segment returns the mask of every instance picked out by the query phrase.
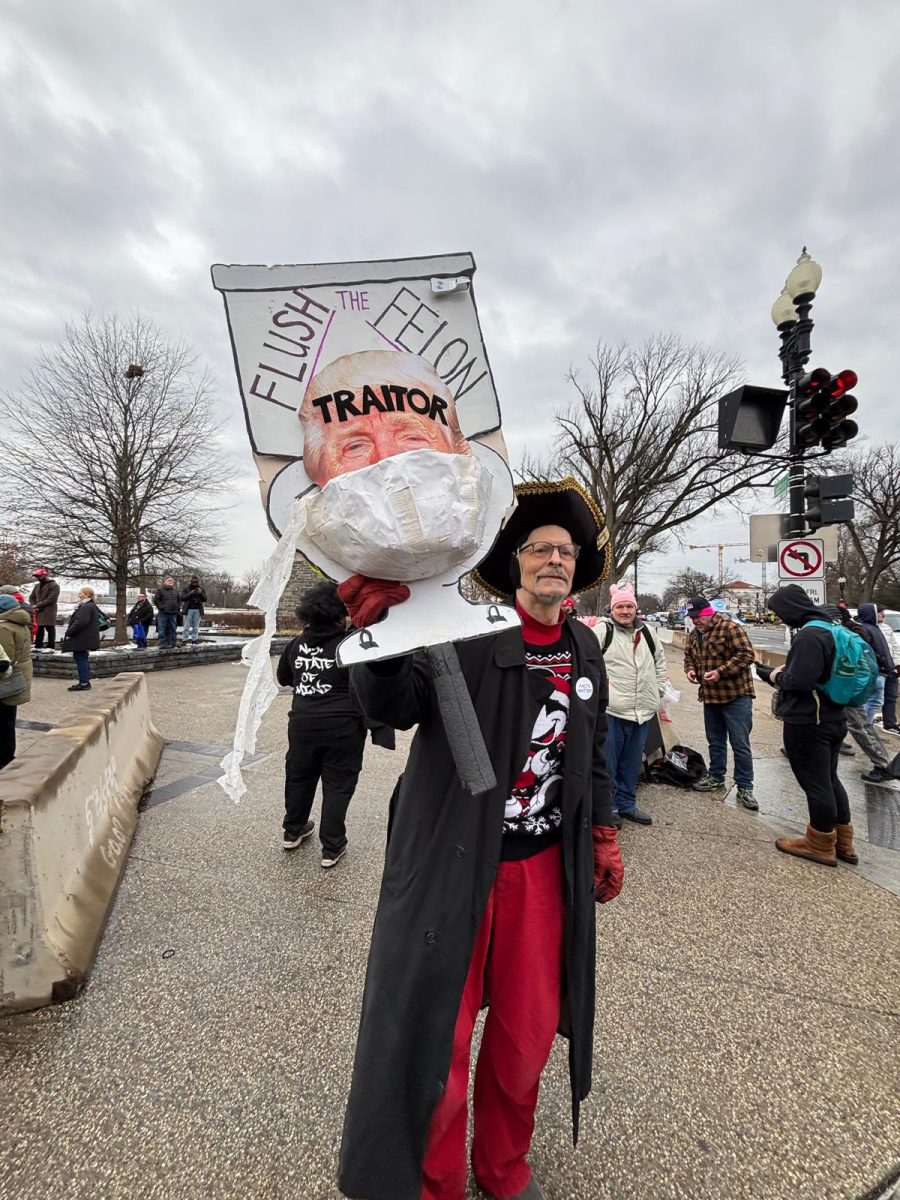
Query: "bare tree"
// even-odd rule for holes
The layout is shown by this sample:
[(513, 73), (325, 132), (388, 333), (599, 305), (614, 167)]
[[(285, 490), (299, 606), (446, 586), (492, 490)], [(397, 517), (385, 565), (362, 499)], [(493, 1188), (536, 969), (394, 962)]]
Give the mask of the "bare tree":
[(245, 569), (241, 576), (241, 594), (243, 598), (241, 602), (245, 602), (255, 589), (258, 584), (267, 565), (267, 560), (264, 559), (253, 565)]
[(726, 574), (721, 578), (686, 566), (668, 579), (663, 595), (664, 605), (668, 608), (677, 607), (700, 594), (710, 600), (717, 599), (730, 588), (733, 583), (738, 582), (737, 577)]
[(568, 376), (579, 396), (556, 415), (557, 434), (548, 454), (527, 457), (519, 473), (525, 480), (570, 474), (580, 481), (606, 515), (612, 546), (614, 579), (624, 577), (637, 556), (663, 550), (670, 532), (678, 538), (682, 526), (726, 502), (738, 506), (740, 494), (771, 481), (779, 468), (773, 461), (720, 451), (717, 446), (717, 399), (736, 385), (741, 364), (737, 360), (698, 346), (687, 346), (675, 335), (658, 335), (639, 346), (598, 344), (589, 382), (573, 370)]
[(9, 530), (0, 530), (0, 584), (18, 584), (29, 578), (30, 569), (38, 564), (23, 543)]
[(35, 552), (70, 575), (112, 579), (116, 595), (117, 640), (125, 639), (126, 588), (131, 580), (143, 584), (163, 573), (176, 572), (210, 552), (218, 537), (217, 513), (231, 474), (223, 452), (209, 376), (186, 344), (169, 342), (158, 328), (138, 314), (126, 320), (85, 315), (78, 324), (68, 325), (60, 344), (42, 351), (19, 393), (0, 398), (7, 439), (17, 447), (6, 463), (0, 493), (2, 505), (18, 514), (18, 526)]
[(211, 568), (197, 573), (205, 585), (209, 605), (215, 607), (220, 606), (224, 608), (232, 606), (237, 603), (236, 594), (236, 582), (233, 576), (226, 571)]
[(850, 584), (850, 592), (858, 601), (872, 598), (880, 583), (887, 583), (900, 569), (900, 448), (895, 444), (884, 444), (843, 452), (840, 469), (853, 471), (855, 484), (856, 520), (839, 529), (839, 549), (836, 575), (845, 575)]

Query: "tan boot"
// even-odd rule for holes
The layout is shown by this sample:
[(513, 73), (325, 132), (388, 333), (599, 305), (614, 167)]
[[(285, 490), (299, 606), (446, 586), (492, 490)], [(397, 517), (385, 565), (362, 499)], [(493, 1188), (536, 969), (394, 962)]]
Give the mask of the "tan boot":
[(837, 867), (836, 842), (837, 832), (821, 833), (808, 824), (805, 834), (799, 838), (778, 838), (774, 844), (780, 851), (825, 865)]
[(853, 824), (836, 824), (835, 829), (837, 838), (836, 845), (836, 857), (847, 864), (857, 865), (859, 861), (858, 855), (853, 842)]

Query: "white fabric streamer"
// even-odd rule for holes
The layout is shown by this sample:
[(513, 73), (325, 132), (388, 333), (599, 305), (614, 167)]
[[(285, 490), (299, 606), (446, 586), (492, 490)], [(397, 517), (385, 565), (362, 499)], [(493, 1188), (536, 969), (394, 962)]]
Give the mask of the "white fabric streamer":
[(261, 578), (246, 604), (265, 611), (265, 627), (262, 635), (250, 641), (243, 649), (242, 661), (249, 669), (241, 699), (232, 749), (220, 762), (225, 774), (217, 781), (234, 803), (238, 803), (247, 790), (241, 772), (241, 763), (245, 755), (254, 753), (257, 733), (264, 715), (279, 689), (273, 677), (270, 661), (270, 645), (276, 629), (278, 605), (294, 566), (297, 538), (303, 523), (303, 505), (298, 499), (294, 504), (285, 529), (266, 565)]

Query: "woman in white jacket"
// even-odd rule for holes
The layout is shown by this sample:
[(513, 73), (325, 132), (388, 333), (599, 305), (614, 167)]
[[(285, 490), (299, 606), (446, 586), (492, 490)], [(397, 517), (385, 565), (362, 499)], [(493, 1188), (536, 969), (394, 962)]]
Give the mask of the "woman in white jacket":
[(636, 804), (636, 789), (650, 722), (657, 713), (664, 688), (667, 666), (663, 648), (642, 621), (638, 621), (636, 600), (631, 584), (623, 582), (611, 587), (610, 617), (600, 620), (594, 628), (603, 650), (609, 684), (608, 725), (605, 752), (612, 789), (613, 810), (617, 825), (621, 826), (621, 817), (645, 826), (652, 823), (652, 816)]

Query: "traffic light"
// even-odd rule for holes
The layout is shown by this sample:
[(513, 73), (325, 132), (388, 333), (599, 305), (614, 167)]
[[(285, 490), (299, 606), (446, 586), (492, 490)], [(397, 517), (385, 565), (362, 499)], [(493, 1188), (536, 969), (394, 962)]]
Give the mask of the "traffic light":
[(822, 418), (829, 423), (821, 439), (823, 448), (827, 450), (843, 446), (859, 433), (857, 422), (847, 419), (858, 409), (858, 402), (855, 396), (851, 395), (850, 391), (858, 382), (858, 375), (853, 370), (843, 370), (829, 380), (823, 389), (828, 401), (827, 408)]
[(822, 526), (849, 522), (853, 520), (855, 511), (852, 495), (855, 480), (852, 473), (833, 476), (808, 476), (804, 486), (805, 510), (805, 519), (810, 532), (814, 532)]
[(788, 395), (784, 390), (744, 385), (719, 399), (718, 426), (718, 446), (720, 450), (737, 450), (749, 454), (767, 450), (772, 447), (777, 439)]
[(822, 431), (821, 422), (826, 405), (824, 389), (830, 378), (828, 370), (821, 367), (801, 377), (795, 385), (795, 412), (796, 416), (795, 435), (798, 446), (812, 446), (818, 444)]
[(812, 447), (820, 443), (825, 450), (830, 450), (844, 445), (859, 432), (855, 421), (847, 419), (858, 407), (858, 401), (849, 391), (859, 381), (856, 373), (848, 369), (832, 376), (826, 368), (818, 368), (801, 377), (795, 385), (795, 440), (799, 447)]

